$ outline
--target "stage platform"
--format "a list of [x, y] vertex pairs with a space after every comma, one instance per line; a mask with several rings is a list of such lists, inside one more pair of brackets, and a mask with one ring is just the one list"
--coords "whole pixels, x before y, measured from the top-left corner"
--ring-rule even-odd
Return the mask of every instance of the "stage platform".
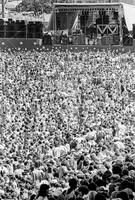
[[26, 38], [27, 39], [23, 38], [0, 38], [0, 49], [3, 50], [10, 50], [8, 49], [17, 50], [27, 50], [36, 49], [40, 48], [42, 44], [42, 40], [41, 39], [31, 38], [33, 39], [29, 38], [28, 39]]
[[42, 45], [42, 40], [40, 39], [36, 39], [12, 38], [0, 38], [0, 50], [15, 50], [19, 51], [24, 50], [34, 50], [34, 49], [38, 51], [48, 51], [57, 50], [64, 51], [68, 50], [73, 52], [77, 52], [90, 51], [90, 50], [95, 51], [100, 50], [100, 51], [104, 49], [105, 50], [111, 49], [112, 50], [116, 50], [128, 52], [129, 51], [135, 52], [135, 39], [132, 46], [107, 46], [109, 45], [104, 46], [94, 45], [96, 46], [82, 45], [55, 45], [51, 46], [46, 45]]
[[96, 45], [92, 46], [86, 45], [62, 45], [64, 46], [60, 45], [48, 46], [42, 46], [45, 48], [43, 49], [48, 51], [55, 50], [59, 50], [64, 51], [68, 50], [74, 52], [80, 52], [93, 50], [91, 51], [96, 51], [100, 50], [98, 51], [106, 50], [106, 51], [110, 49], [110, 50], [114, 51], [112, 50], [116, 50], [126, 52], [130, 51], [135, 52], [135, 41], [133, 46], [113, 46], [115, 45], [111, 46], [102, 46]]

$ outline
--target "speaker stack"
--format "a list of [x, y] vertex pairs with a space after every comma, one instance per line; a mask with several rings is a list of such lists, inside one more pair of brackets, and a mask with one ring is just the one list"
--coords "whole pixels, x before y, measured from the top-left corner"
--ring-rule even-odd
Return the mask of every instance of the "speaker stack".
[[27, 38], [35, 38], [35, 26], [34, 22], [29, 22], [27, 25]]
[[[46, 45], [52, 45], [52, 43], [51, 36], [49, 35], [44, 35], [43, 38], [43, 44]], [[58, 43], [59, 45], [59, 42]], [[56, 42], [56, 44], [57, 44], [57, 43]]]
[[115, 45], [119, 45], [120, 43], [120, 36], [118, 35], [113, 35], [113, 44]]
[[25, 21], [24, 20], [18, 21], [20, 20], [17, 20], [15, 26], [15, 33], [16, 31], [15, 36], [17, 38], [25, 38], [26, 36], [26, 28]]
[[42, 32], [43, 26], [42, 22], [34, 22], [30, 21], [27, 25], [28, 34], [27, 37], [30, 38], [42, 38]]
[[6, 37], [9, 38], [37, 38], [41, 39], [43, 36], [43, 23], [41, 22], [32, 22], [32, 21], [27, 24], [26, 23], [24, 20], [19, 20], [13, 21], [12, 19], [8, 19], [8, 21], [4, 21], [3, 19], [0, 19], [0, 38]]
[[10, 38], [14, 38], [15, 36], [15, 22], [11, 19], [9, 19], [7, 23], [6, 30], [6, 37]]
[[42, 38], [43, 32], [42, 34], [43, 26], [42, 22], [36, 22], [35, 25], [35, 38]]

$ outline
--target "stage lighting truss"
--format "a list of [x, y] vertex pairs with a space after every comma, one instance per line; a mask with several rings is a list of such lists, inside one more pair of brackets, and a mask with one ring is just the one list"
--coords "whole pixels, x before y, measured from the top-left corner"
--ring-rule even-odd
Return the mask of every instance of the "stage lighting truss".
[[111, 11], [119, 12], [119, 8], [117, 7], [111, 7], [107, 8], [103, 7], [97, 8], [99, 7], [95, 8], [84, 8], [82, 7], [81, 9], [76, 7], [77, 8], [55, 8], [55, 12], [57, 13], [62, 12], [74, 12], [78, 11], [81, 12], [85, 12], [94, 13], [95, 11], [99, 11], [98, 12], [103, 10], [107, 12], [113, 12]]
[[108, 24], [110, 25], [106, 24], [108, 25], [97, 25], [97, 30], [98, 34], [102, 34], [102, 35], [106, 33], [104, 32], [110, 32], [112, 34], [118, 34], [118, 27], [120, 26], [116, 25], [114, 25]]

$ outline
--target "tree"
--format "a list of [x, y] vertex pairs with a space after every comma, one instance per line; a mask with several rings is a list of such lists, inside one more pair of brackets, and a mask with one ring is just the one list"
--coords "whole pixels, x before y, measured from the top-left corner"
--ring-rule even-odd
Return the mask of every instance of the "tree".
[[22, 11], [20, 12], [27, 11], [25, 12], [29, 11], [33, 11], [34, 13], [34, 14], [46, 12], [44, 13], [50, 13], [52, 9], [52, 7], [53, 1], [51, 0], [23, 0], [22, 3], [19, 4], [16, 8], [17, 11]]

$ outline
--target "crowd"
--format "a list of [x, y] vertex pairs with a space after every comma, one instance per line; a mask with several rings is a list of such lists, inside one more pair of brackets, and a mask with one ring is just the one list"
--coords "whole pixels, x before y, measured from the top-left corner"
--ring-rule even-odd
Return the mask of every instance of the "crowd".
[[2, 76], [1, 89], [0, 140], [0, 199], [13, 200], [84, 200], [121, 200], [133, 200], [135, 189], [135, 82], [135, 54], [130, 52], [127, 53], [115, 51], [94, 51], [74, 52], [67, 51], [65, 52], [57, 50], [47, 51], [26, 51], [14, 52], [8, 51], [0, 52], [0, 67]]

